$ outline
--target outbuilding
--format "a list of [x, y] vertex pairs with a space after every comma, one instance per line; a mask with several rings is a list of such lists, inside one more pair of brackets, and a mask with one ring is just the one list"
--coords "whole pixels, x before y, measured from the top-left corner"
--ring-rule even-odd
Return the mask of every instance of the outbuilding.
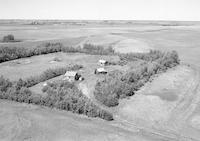
[[43, 88], [44, 87], [48, 85], [47, 82], [44, 82], [43, 84]]
[[99, 62], [100, 65], [105, 66], [108, 62], [106, 60], [100, 59]]
[[93, 73], [98, 74], [107, 74], [107, 71], [103, 68], [99, 68], [95, 69], [95, 72]]
[[74, 71], [67, 71], [64, 76], [65, 77], [64, 80], [75, 81], [75, 80], [79, 80], [80, 75], [76, 72]]

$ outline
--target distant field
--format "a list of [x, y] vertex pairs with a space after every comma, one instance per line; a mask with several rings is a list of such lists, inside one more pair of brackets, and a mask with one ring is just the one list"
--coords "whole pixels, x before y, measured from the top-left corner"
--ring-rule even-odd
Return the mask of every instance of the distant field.
[[69, 46], [75, 46], [81, 42], [85, 37], [76, 37], [78, 38], [74, 38], [58, 39], [50, 39], [40, 40], [42, 41], [35, 40], [25, 41], [25, 40], [21, 42], [9, 43], [0, 43], [0, 47], [2, 46], [13, 47], [17, 47], [32, 48], [36, 47], [40, 45], [48, 42], [53, 43], [57, 43], [57, 42], [61, 43], [65, 46], [71, 47]]
[[[16, 39], [20, 39], [25, 41], [25, 42], [6, 44], [8, 46], [19, 46], [30, 47], [39, 44], [43, 42], [61, 42], [68, 46], [73, 46], [80, 45], [84, 43], [91, 43], [98, 44], [109, 45], [113, 46], [117, 50], [125, 52], [135, 51], [135, 52], [139, 51], [141, 52], [150, 50], [148, 49], [171, 50], [177, 50], [181, 58], [181, 60], [188, 63], [197, 64], [200, 66], [199, 61], [200, 52], [198, 47], [200, 44], [199, 36], [200, 34], [200, 27], [198, 23], [186, 23], [182, 22], [181, 26], [162, 26], [159, 24], [147, 24], [149, 23], [141, 24], [135, 24], [125, 25], [127, 24], [109, 26], [108, 24], [98, 26], [94, 24], [89, 24], [86, 26], [67, 26], [67, 24], [61, 25], [0, 25], [0, 37], [1, 39], [4, 35], [11, 34], [15, 35]], [[1, 46], [5, 44], [0, 44]], [[123, 49], [125, 47], [128, 49]]]

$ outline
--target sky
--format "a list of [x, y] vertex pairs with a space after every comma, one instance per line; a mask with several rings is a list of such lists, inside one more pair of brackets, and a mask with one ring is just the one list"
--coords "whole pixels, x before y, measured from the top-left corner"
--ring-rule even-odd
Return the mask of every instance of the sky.
[[0, 19], [74, 19], [79, 20], [77, 19], [84, 20], [169, 20], [196, 21], [200, 21], [200, 0], [0, 0]]

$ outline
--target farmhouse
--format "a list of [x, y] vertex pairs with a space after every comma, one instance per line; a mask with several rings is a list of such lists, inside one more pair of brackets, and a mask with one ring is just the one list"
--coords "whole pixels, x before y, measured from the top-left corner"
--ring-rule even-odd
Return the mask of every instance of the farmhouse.
[[65, 77], [64, 80], [72, 81], [79, 80], [80, 75], [78, 73], [74, 71], [67, 71], [64, 76]]
[[103, 68], [99, 68], [95, 69], [95, 72], [93, 73], [98, 74], [107, 74], [107, 71]]
[[101, 59], [100, 61], [99, 59], [99, 64], [103, 66], [107, 64], [108, 62], [105, 60]]

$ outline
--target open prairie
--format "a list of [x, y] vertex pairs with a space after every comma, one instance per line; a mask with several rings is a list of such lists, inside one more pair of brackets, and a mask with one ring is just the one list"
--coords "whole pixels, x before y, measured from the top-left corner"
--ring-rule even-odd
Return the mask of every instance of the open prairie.
[[[101, 45], [107, 47], [112, 46], [116, 52], [123, 53], [137, 52], [142, 53], [148, 52], [155, 49], [164, 51], [177, 50], [182, 64], [175, 67], [153, 77], [152, 81], [147, 83], [131, 97], [120, 100], [118, 106], [110, 108], [103, 106], [95, 100], [93, 93], [96, 81], [104, 76], [100, 75], [96, 77], [93, 70], [98, 67], [98, 60], [103, 59], [110, 61], [118, 61], [120, 57], [101, 55], [92, 55], [80, 53], [66, 53], [60, 52], [35, 56], [4, 62], [0, 64], [0, 74], [9, 79], [14, 81], [20, 78], [27, 78], [31, 76], [38, 75], [50, 68], [63, 67], [70, 64], [77, 64], [85, 66], [78, 71], [86, 79], [76, 84], [81, 91], [90, 99], [102, 108], [107, 110], [112, 113], [114, 117], [114, 121], [106, 121], [96, 118], [90, 118], [70, 112], [59, 110], [28, 104], [23, 104], [11, 101], [4, 100], [0, 100], [0, 140], [5, 141], [59, 141], [70, 140], [74, 141], [78, 140], [93, 141], [111, 140], [128, 141], [196, 141], [200, 140], [200, 46], [200, 23], [196, 22], [170, 22], [126, 21], [111, 21], [107, 23], [102, 21], [61, 21], [57, 23], [53, 23], [38, 25], [30, 25], [25, 21], [21, 21], [14, 23], [4, 23], [0, 20], [0, 40], [4, 35], [13, 34], [15, 38], [21, 40], [21, 42], [9, 43], [0, 43], [0, 47], [7, 46], [33, 48], [43, 43], [50, 42], [52, 43], [59, 42], [68, 47], [81, 47], [85, 44], [90, 44]], [[130, 66], [111, 65], [106, 67], [107, 71], [118, 70], [123, 71], [127, 70]], [[35, 93], [43, 95], [42, 89], [44, 82], [42, 82], [29, 88]], [[63, 75], [47, 80], [52, 81], [63, 78]], [[62, 61], [54, 61], [54, 58], [58, 58]], [[137, 67], [137, 64], [132, 64], [132, 67]]]

